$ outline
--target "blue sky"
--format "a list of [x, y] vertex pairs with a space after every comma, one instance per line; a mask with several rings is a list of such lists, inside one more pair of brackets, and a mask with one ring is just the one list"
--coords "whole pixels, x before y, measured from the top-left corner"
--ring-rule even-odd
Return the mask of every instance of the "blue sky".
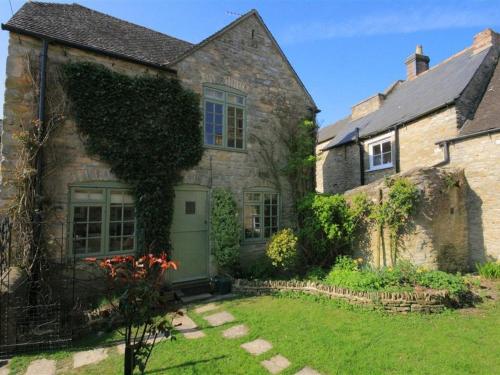
[[[348, 115], [353, 104], [384, 89], [397, 79], [405, 79], [404, 59], [413, 52], [417, 44], [422, 44], [433, 65], [471, 44], [473, 35], [487, 27], [500, 31], [500, 0], [432, 1], [393, 1], [378, 0], [354, 1], [331, 0], [327, 1], [271, 0], [252, 1], [246, 0], [177, 0], [68, 0], [112, 15], [194, 43], [198, 42], [233, 20], [240, 14], [254, 8], [258, 10], [322, 111], [318, 116], [319, 125], [326, 125]], [[3, 112], [3, 95], [8, 34], [3, 30], [0, 34], [0, 118]], [[0, 0], [0, 22], [6, 22], [11, 16], [9, 0]], [[11, 0], [14, 13], [25, 1]]]

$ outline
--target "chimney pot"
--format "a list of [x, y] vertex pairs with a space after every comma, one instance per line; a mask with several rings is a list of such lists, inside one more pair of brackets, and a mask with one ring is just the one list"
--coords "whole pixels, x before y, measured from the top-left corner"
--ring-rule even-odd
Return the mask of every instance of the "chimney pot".
[[429, 64], [430, 58], [423, 54], [423, 49], [422, 45], [417, 45], [416, 48], [415, 53], [411, 55], [407, 58], [405, 62], [407, 70], [407, 79], [408, 81], [416, 78], [419, 74], [421, 74], [429, 69]]

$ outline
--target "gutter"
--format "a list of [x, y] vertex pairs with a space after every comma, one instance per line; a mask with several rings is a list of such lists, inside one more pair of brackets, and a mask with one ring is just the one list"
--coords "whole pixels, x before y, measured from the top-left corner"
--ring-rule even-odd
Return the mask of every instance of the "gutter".
[[126, 61], [131, 62], [176, 74], [176, 70], [165, 65], [142, 60], [129, 56], [99, 48], [89, 46], [52, 37], [35, 32], [25, 30], [17, 27], [2, 23], [1, 26], [2, 30], [8, 31], [37, 38], [37, 39], [46, 40], [50, 42], [56, 42], [63, 45], [92, 52]]
[[432, 166], [437, 167], [443, 166], [449, 164], [450, 160], [449, 145], [455, 142], [473, 138], [484, 135], [487, 135], [500, 132], [500, 127], [498, 128], [490, 129], [460, 136], [439, 141], [434, 144], [444, 148], [444, 157], [442, 161], [437, 163]]

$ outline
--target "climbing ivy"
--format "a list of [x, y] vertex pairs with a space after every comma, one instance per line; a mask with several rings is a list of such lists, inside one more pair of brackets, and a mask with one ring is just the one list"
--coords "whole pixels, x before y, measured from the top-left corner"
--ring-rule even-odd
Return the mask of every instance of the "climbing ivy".
[[120, 179], [130, 185], [134, 195], [139, 225], [144, 231], [144, 247], [153, 252], [170, 249], [170, 228], [173, 214], [174, 186], [181, 181], [181, 172], [194, 166], [200, 161], [203, 152], [202, 135], [200, 125], [201, 115], [198, 95], [183, 88], [178, 80], [157, 76], [148, 75], [132, 77], [114, 72], [101, 65], [89, 63], [69, 63], [64, 66], [65, 87], [71, 102], [71, 110], [76, 120], [78, 130], [84, 136], [86, 149], [91, 154], [97, 156], [110, 165], [112, 172]]

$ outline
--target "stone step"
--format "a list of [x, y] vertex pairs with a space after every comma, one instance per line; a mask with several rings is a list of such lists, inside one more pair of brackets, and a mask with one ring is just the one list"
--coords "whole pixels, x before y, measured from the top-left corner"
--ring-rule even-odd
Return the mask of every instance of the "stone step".
[[26, 375], [55, 375], [56, 373], [56, 361], [54, 360], [40, 359], [34, 361], [30, 363], [27, 370]]
[[281, 355], [277, 355], [267, 360], [261, 361], [261, 365], [267, 369], [269, 373], [273, 374], [277, 374], [281, 372], [285, 369], [290, 366], [291, 363], [288, 359]]
[[272, 349], [272, 344], [269, 342], [263, 339], [256, 339], [256, 340], [242, 344], [241, 347], [249, 353], [256, 356], [264, 353]]
[[216, 327], [231, 322], [235, 320], [235, 317], [227, 311], [223, 311], [221, 312], [206, 316], [204, 318], [211, 326]]
[[199, 294], [188, 296], [186, 296], [180, 297], [181, 302], [185, 304], [191, 303], [199, 301], [206, 300], [212, 298], [212, 294], [208, 293], [201, 293], [203, 294]]

